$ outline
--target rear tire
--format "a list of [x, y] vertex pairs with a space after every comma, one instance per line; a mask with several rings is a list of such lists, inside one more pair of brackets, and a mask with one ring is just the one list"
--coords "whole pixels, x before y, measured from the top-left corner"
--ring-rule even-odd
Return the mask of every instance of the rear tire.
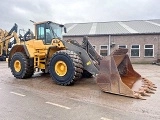
[[82, 69], [83, 67], [81, 58], [74, 52], [73, 51], [65, 50], [61, 50], [57, 52], [56, 52], [51, 59], [49, 65], [49, 72], [53, 80], [55, 80], [57, 84], [64, 85], [70, 85], [72, 84], [77, 80], [81, 78], [83, 70]]
[[10, 64], [11, 71], [14, 76], [15, 77], [19, 79], [22, 79], [29, 78], [33, 75], [34, 71], [34, 68], [32, 64], [31, 67], [29, 63], [29, 59], [24, 53], [18, 52], [14, 54], [11, 59]]

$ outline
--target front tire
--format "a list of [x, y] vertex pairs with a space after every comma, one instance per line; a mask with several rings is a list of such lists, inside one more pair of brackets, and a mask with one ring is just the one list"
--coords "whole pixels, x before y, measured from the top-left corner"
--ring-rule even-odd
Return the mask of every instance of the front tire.
[[67, 50], [61, 50], [57, 52], [56, 52], [51, 59], [49, 65], [49, 72], [53, 80], [55, 80], [57, 84], [64, 85], [69, 85], [73, 84], [76, 80], [81, 78], [83, 70], [82, 71], [83, 64], [82, 66], [82, 61], [81, 59], [75, 52]]
[[11, 59], [10, 64], [11, 71], [14, 76], [15, 77], [19, 79], [22, 79], [29, 78], [33, 75], [34, 71], [34, 69], [33, 65], [30, 65], [29, 63], [29, 59], [24, 53], [18, 52], [14, 54]]

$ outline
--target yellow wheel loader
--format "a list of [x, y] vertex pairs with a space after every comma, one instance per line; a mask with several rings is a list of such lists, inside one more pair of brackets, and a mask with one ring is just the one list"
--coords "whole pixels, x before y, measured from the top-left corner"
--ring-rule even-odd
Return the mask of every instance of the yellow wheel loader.
[[49, 73], [52, 78], [57, 84], [62, 85], [69, 85], [73, 84], [77, 80], [83, 77], [91, 77], [93, 74], [96, 79], [98, 85], [102, 91], [122, 95], [137, 98], [143, 99], [142, 95], [150, 95], [147, 93], [153, 93], [156, 87], [152, 82], [144, 78], [134, 70], [132, 66], [129, 58], [127, 54], [128, 49], [119, 49], [113, 52], [110, 56], [106, 57], [102, 57], [99, 55], [97, 53], [89, 42], [85, 36], [81, 45], [76, 40], [72, 40], [62, 41], [62, 29], [66, 30], [64, 26], [50, 21], [45, 21], [47, 22], [35, 23], [35, 37], [31, 40], [18, 43], [12, 48], [9, 54], [8, 63], [12, 73], [16, 78], [21, 79], [29, 78], [33, 75], [36, 70], [40, 70], [46, 73], [50, 72]]
[[4, 30], [0, 29], [0, 61], [5, 61], [8, 55], [8, 51], [9, 53], [8, 48], [9, 48], [11, 44], [10, 39], [13, 38], [14, 38], [13, 43], [13, 44], [18, 43], [20, 43], [20, 41], [17, 34], [18, 27], [17, 24], [14, 24], [14, 25], [8, 33], [6, 30]]

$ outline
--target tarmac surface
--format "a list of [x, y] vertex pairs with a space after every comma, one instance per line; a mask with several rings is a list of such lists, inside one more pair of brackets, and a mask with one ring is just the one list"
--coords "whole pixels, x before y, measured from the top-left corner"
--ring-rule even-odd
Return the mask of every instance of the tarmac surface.
[[[145, 100], [135, 99], [127, 97], [106, 93], [102, 92], [96, 84], [95, 78], [83, 79], [79, 80], [72, 86], [61, 86], [56, 84], [51, 78], [49, 74], [44, 74], [40, 72], [34, 74], [33, 78], [23, 80], [14, 78], [6, 62], [0, 62], [0, 99], [1, 103], [0, 108], [0, 118], [4, 118], [1, 120], [10, 120], [17, 119], [15, 120], [37, 119], [42, 120], [46, 119], [53, 120], [53, 119], [58, 120], [58, 119], [65, 120], [120, 120], [128, 119], [133, 120], [143, 119], [148, 120], [155, 120], [160, 119], [160, 66], [148, 64], [133, 64], [134, 69], [144, 77], [150, 80], [157, 85], [157, 91]], [[50, 105], [57, 106], [53, 109]], [[69, 111], [64, 111], [59, 108], [65, 109]], [[46, 104], [44, 105], [42, 104], [42, 100]], [[17, 98], [16, 95], [20, 97], [21, 98]]]

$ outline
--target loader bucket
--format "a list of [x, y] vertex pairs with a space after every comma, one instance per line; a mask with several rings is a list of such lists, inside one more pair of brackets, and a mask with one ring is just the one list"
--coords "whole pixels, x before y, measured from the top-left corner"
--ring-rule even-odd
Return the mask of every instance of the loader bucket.
[[117, 49], [119, 50], [115, 50], [110, 56], [102, 58], [102, 59], [100, 62], [100, 71], [98, 75], [96, 80], [99, 87], [100, 87], [102, 91], [120, 95], [137, 98], [144, 99], [146, 99], [142, 96], [151, 96], [147, 93], [154, 93], [156, 87], [155, 86], [153, 83], [145, 78], [141, 77], [141, 75], [134, 70], [130, 61], [129, 57], [126, 53], [128, 52], [128, 49]]

